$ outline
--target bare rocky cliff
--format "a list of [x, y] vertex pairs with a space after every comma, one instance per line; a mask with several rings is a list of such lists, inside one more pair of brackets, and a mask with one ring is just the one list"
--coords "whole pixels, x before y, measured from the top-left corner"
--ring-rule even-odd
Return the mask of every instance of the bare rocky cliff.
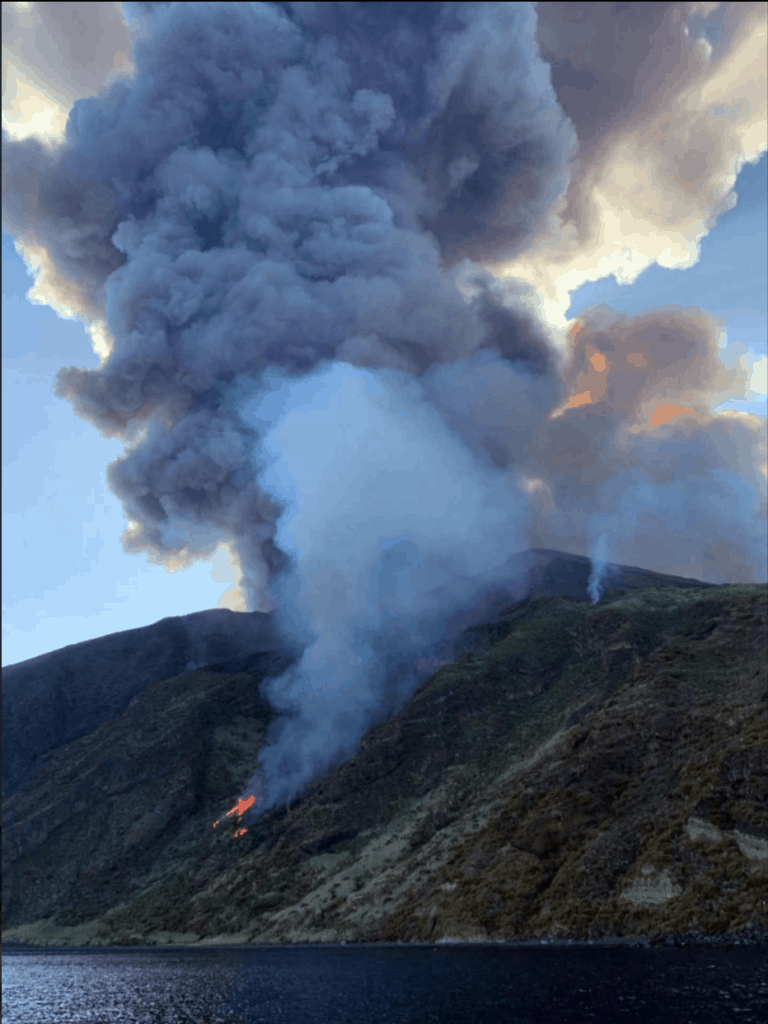
[[259, 695], [259, 680], [282, 671], [291, 656], [276, 650], [147, 684], [114, 718], [49, 754], [33, 779], [4, 801], [3, 941], [63, 944], [243, 941], [263, 942], [496, 940], [636, 936], [659, 938], [736, 936], [738, 941], [760, 941], [768, 930], [768, 740], [766, 679], [768, 596], [765, 586], [710, 586], [627, 570], [599, 604], [555, 593], [584, 572], [584, 560], [534, 552], [533, 592], [463, 630], [425, 674], [425, 682], [398, 714], [369, 731], [355, 757], [310, 786], [291, 806], [245, 822], [233, 816], [212, 828], [252, 773], [273, 712]]

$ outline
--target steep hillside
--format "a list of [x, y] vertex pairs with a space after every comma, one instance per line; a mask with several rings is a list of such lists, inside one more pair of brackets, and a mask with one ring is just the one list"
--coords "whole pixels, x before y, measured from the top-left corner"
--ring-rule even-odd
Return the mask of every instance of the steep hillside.
[[546, 595], [546, 581], [491, 621], [464, 631], [452, 646], [451, 661], [440, 666], [395, 717], [371, 730], [353, 760], [314, 783], [290, 808], [261, 815], [244, 834], [235, 815], [214, 829], [211, 824], [237, 797], [255, 765], [271, 712], [258, 696], [258, 680], [288, 664], [287, 655], [268, 655], [239, 674], [197, 670], [147, 687], [117, 718], [48, 757], [35, 781], [4, 802], [4, 941], [91, 944], [178, 941], [416, 941], [737, 933], [751, 941], [768, 931], [768, 743], [766, 669], [766, 586], [642, 586], [637, 576], [635, 587], [616, 587], [600, 604]]
[[236, 613], [221, 608], [180, 617], [167, 618], [147, 627], [125, 631], [76, 644], [3, 669], [2, 706], [2, 795], [9, 795], [35, 774], [42, 756], [88, 733], [118, 715], [145, 686], [183, 671], [192, 662], [196, 667], [277, 648], [268, 616], [261, 613]]

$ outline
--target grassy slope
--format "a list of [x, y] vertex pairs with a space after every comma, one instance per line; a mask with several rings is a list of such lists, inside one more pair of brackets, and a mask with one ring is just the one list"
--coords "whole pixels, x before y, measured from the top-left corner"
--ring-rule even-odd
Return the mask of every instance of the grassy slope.
[[766, 587], [742, 586], [640, 590], [596, 606], [561, 598], [529, 599], [467, 638], [474, 648], [436, 672], [395, 718], [369, 731], [356, 758], [310, 787], [289, 811], [267, 813], [238, 839], [209, 825], [250, 776], [270, 716], [251, 677], [192, 672], [149, 688], [123, 716], [49, 759], [48, 777], [7, 803], [4, 842], [11, 865], [5, 875], [4, 937], [40, 942], [113, 943], [207, 939], [220, 935], [269, 942], [576, 937], [765, 929], [768, 731], [766, 727]]

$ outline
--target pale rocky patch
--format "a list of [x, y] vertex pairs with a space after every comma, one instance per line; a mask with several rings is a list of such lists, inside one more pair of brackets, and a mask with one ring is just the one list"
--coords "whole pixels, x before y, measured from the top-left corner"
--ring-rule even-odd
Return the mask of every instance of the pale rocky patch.
[[749, 859], [754, 860], [768, 861], [768, 841], [764, 838], [734, 830], [733, 837], [743, 855]]
[[710, 842], [719, 843], [723, 841], [723, 834], [718, 828], [710, 823], [698, 818], [690, 817], [686, 826], [686, 830], [689, 837], [692, 841], [701, 840], [705, 840]]
[[634, 906], [647, 907], [654, 907], [663, 905], [673, 898], [681, 894], [682, 890], [679, 886], [674, 885], [667, 871], [658, 872], [651, 866], [646, 865], [641, 868], [641, 877], [635, 880], [621, 892], [619, 899], [631, 902]]

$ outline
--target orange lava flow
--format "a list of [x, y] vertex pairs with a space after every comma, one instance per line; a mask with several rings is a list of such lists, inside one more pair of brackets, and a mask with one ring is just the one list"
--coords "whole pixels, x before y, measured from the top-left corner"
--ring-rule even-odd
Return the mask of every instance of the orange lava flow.
[[[255, 803], [255, 796], [251, 795], [244, 799], [240, 799], [231, 809], [226, 812], [225, 817], [235, 816], [241, 818], [245, 812]], [[241, 835], [248, 829], [239, 829], [234, 835]], [[213, 827], [217, 827], [223, 819], [219, 819], [213, 823]]]
[[245, 812], [248, 809], [255, 803], [255, 795], [250, 795], [249, 797], [238, 801], [236, 805], [227, 812], [225, 816], [235, 815], [241, 817]]

